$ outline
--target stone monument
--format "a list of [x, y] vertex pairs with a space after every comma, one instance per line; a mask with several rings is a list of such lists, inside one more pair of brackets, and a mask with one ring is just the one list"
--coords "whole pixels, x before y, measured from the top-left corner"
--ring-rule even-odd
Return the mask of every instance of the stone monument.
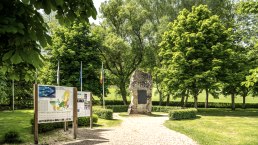
[[129, 89], [131, 93], [131, 102], [128, 109], [128, 113], [130, 114], [134, 114], [138, 113], [143, 114], [149, 114], [151, 113], [152, 105], [152, 100], [151, 102], [152, 94], [152, 79], [150, 74], [149, 73], [145, 73], [141, 71], [137, 70], [135, 70], [132, 75], [130, 79], [130, 84]]

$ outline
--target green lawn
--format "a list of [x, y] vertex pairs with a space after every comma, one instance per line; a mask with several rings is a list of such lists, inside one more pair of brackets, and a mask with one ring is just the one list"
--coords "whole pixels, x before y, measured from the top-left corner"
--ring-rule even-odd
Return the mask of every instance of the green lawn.
[[[31, 126], [30, 121], [33, 116], [33, 110], [15, 110], [14, 112], [10, 111], [0, 111], [0, 145], [5, 133], [11, 130], [15, 130], [20, 133], [20, 135], [24, 143], [32, 144], [34, 136], [31, 132]], [[56, 129], [58, 130], [48, 132], [46, 133], [39, 134], [39, 142], [43, 143], [44, 141], [49, 140], [60, 140], [62, 141], [67, 140], [67, 136], [62, 134], [63, 133], [62, 129]], [[98, 119], [98, 123], [93, 125], [95, 126], [93, 127], [110, 127], [117, 126], [121, 124], [122, 120], [118, 120], [114, 119], [115, 120], [110, 120]]]
[[254, 145], [258, 144], [258, 109], [245, 109], [247, 110], [237, 109], [236, 111], [232, 111], [228, 109], [198, 109], [198, 115], [197, 119], [190, 120], [172, 121], [169, 120], [165, 122], [165, 126], [171, 129], [182, 133], [190, 137], [195, 140], [200, 144], [205, 145], [219, 145], [223, 144], [228, 145]]
[[23, 141], [28, 142], [32, 142], [33, 136], [33, 134], [31, 134], [31, 126], [30, 121], [33, 116], [33, 110], [17, 110], [13, 112], [11, 111], [6, 111], [0, 112], [0, 141], [2, 140], [5, 133], [11, 130], [15, 130], [19, 132]]
[[[118, 88], [115, 86], [110, 86], [109, 89], [109, 93], [105, 99], [106, 100], [122, 100], [122, 99], [121, 95], [117, 93]], [[226, 96], [226, 97], [222, 95], [219, 96], [219, 99], [217, 99], [213, 98], [210, 94], [209, 101], [210, 102], [216, 102], [231, 103], [231, 99], [230, 96]], [[152, 100], [155, 101], [159, 101], [159, 97], [157, 91], [158, 90], [154, 87], [152, 90]], [[246, 103], [258, 103], [258, 97], [254, 97], [248, 96], [246, 99]], [[198, 102], [205, 102], [205, 91], [203, 91], [198, 97]], [[236, 103], [242, 103], [242, 98], [241, 96], [237, 96], [235, 100]], [[172, 98], [169, 100], [174, 101], [180, 101], [180, 98], [174, 99]], [[188, 98], [189, 102], [194, 102], [193, 97]], [[130, 101], [130, 96], [127, 96], [127, 100]], [[94, 99], [98, 99], [95, 95]], [[167, 98], [164, 98], [164, 102], [166, 99]]]

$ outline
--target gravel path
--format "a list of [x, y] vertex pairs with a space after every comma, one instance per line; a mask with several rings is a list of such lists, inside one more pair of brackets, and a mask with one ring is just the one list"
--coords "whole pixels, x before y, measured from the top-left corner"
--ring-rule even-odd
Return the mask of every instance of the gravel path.
[[91, 145], [95, 144], [104, 145], [196, 145], [197, 143], [188, 137], [180, 133], [170, 130], [163, 126], [164, 121], [168, 119], [168, 116], [153, 117], [142, 115], [134, 115], [127, 117], [121, 117], [116, 114], [115, 113], [114, 118], [123, 119], [122, 125], [114, 128], [100, 129], [92, 129], [94, 130], [86, 129], [78, 129], [78, 139], [75, 141], [66, 143], [72, 145]]

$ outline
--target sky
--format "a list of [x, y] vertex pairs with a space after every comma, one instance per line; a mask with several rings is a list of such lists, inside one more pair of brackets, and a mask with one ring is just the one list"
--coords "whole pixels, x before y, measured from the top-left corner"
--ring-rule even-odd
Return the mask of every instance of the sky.
[[98, 17], [100, 16], [99, 13], [99, 9], [102, 2], [109, 1], [107, 0], [93, 0], [93, 2], [98, 14], [97, 13], [97, 18], [95, 21], [92, 17], [89, 19], [90, 23], [93, 23], [98, 25], [100, 23], [101, 19]]

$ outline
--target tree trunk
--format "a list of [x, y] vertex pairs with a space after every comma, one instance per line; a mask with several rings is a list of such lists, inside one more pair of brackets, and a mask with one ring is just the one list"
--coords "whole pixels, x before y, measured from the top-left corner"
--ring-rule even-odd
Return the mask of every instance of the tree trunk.
[[205, 89], [206, 91], [206, 97], [205, 104], [205, 108], [208, 108], [208, 104], [209, 92], [207, 88]]
[[159, 92], [159, 106], [163, 105], [162, 104], [163, 99], [162, 98], [162, 92], [157, 91]]
[[246, 99], [246, 95], [243, 95], [243, 101], [242, 108], [245, 109], [246, 107], [246, 103], [245, 105]]
[[185, 95], [182, 95], [181, 100], [181, 107], [185, 107], [184, 106]]
[[189, 90], [187, 90], [186, 97], [184, 104], [183, 108], [184, 107], [186, 107], [188, 100], [189, 94]]
[[198, 104], [197, 105], [198, 101], [197, 95], [194, 95], [194, 106], [197, 110]]
[[231, 95], [232, 106], [232, 110], [235, 110], [235, 94], [233, 92]]
[[185, 91], [183, 91], [182, 94], [181, 103], [181, 107], [184, 107], [185, 94]]
[[167, 106], [169, 106], [170, 96], [171, 95], [167, 95], [166, 107]]
[[126, 90], [126, 87], [124, 86], [126, 86], [124, 82], [121, 82], [120, 87], [120, 89], [123, 101], [124, 105], [127, 105]]

